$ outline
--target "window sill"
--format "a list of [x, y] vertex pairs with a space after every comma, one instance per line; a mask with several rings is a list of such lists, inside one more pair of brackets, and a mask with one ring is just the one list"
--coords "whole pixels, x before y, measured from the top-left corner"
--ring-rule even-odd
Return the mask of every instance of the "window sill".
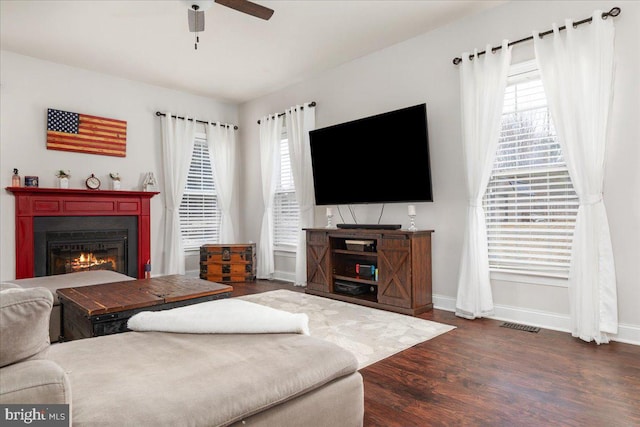
[[491, 280], [521, 283], [548, 286], [568, 288], [568, 279], [563, 278], [523, 273], [516, 273], [492, 271], [489, 276]]

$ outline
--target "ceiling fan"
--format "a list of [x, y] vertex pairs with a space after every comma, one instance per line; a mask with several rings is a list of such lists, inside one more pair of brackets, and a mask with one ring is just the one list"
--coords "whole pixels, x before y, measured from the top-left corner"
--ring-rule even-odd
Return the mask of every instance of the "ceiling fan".
[[196, 32], [196, 38], [195, 49], [197, 50], [199, 39], [198, 33], [204, 31], [204, 11], [211, 7], [215, 3], [222, 5], [243, 13], [265, 20], [269, 20], [274, 12], [273, 10], [253, 2], [246, 0], [183, 0], [189, 5], [188, 16], [189, 32]]

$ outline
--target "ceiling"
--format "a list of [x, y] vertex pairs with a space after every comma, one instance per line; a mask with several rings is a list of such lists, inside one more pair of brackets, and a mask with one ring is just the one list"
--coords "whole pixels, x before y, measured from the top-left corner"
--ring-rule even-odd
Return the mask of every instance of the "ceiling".
[[255, 1], [276, 11], [268, 22], [216, 4], [205, 11], [205, 31], [201, 33], [198, 49], [194, 49], [194, 34], [188, 31], [187, 12], [189, 1], [179, 0], [143, 1], [87, 0], [64, 1], [0, 0], [0, 47], [5, 50], [124, 78], [211, 97], [227, 102], [240, 103], [259, 97], [349, 61], [434, 29], [461, 18], [504, 3], [500, 1], [473, 0], [469, 1], [333, 0]]

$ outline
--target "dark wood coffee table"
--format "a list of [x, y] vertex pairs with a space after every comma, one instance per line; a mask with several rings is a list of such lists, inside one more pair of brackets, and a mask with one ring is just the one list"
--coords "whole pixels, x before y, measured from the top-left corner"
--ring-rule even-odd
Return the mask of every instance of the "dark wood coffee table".
[[62, 288], [57, 290], [61, 311], [61, 341], [65, 341], [111, 334], [128, 331], [127, 322], [130, 317], [141, 311], [158, 311], [218, 299], [229, 297], [233, 289], [231, 286], [182, 275], [172, 275], [153, 278], [69, 288]]

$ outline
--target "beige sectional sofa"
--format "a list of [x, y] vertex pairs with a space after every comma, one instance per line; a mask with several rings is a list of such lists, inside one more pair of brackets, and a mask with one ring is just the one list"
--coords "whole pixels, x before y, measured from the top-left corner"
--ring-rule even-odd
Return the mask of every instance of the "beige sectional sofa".
[[130, 332], [49, 345], [48, 327], [53, 300], [50, 290], [43, 288], [18, 288], [3, 290], [0, 286], [0, 403], [47, 404], [70, 403], [73, 425], [130, 426], [252, 426], [361, 426], [363, 422], [363, 383], [353, 354], [331, 343], [305, 335], [291, 334], [184, 334], [157, 332]]
[[56, 290], [62, 288], [83, 286], [106, 283], [110, 283], [135, 280], [134, 278], [117, 272], [106, 270], [97, 270], [93, 271], [77, 272], [51, 276], [19, 279], [4, 281], [3, 284], [7, 286], [12, 284], [17, 285], [23, 288], [44, 287], [51, 291], [53, 298], [53, 307], [51, 312], [50, 329], [49, 333], [51, 342], [55, 342], [59, 341], [60, 335], [60, 306]]

